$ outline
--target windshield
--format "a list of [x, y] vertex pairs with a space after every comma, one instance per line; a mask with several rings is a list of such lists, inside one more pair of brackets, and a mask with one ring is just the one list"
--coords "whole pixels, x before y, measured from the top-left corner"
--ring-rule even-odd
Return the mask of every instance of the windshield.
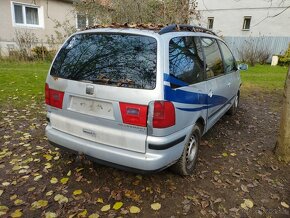
[[93, 83], [132, 88], [149, 89], [154, 89], [156, 82], [157, 43], [156, 39], [147, 36], [123, 34], [111, 34], [90, 33], [88, 34], [80, 34], [72, 36], [61, 49], [54, 62], [51, 70], [50, 75], [66, 79], [91, 82]]

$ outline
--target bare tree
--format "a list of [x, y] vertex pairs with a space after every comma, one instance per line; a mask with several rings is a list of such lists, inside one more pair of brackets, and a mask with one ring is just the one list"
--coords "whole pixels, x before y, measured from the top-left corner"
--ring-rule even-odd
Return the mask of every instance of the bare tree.
[[283, 108], [282, 110], [281, 119], [280, 130], [277, 143], [276, 146], [275, 151], [278, 157], [282, 160], [288, 162], [290, 162], [290, 64], [289, 66], [288, 73], [286, 78], [284, 90]]
[[85, 0], [75, 4], [75, 8], [78, 13], [83, 14], [87, 16], [95, 18], [96, 23], [104, 24], [113, 23], [148, 23], [159, 24], [182, 23], [189, 23], [189, 18], [193, 16], [197, 16], [196, 7], [197, 5], [196, 0], [116, 0], [112, 1], [96, 0]]

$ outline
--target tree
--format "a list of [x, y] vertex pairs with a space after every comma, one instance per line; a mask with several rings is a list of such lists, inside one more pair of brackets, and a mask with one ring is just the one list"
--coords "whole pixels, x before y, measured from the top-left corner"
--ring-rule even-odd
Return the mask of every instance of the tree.
[[197, 4], [195, 0], [116, 0], [112, 1], [106, 0], [84, 0], [75, 4], [75, 8], [78, 13], [83, 14], [87, 16], [95, 19], [95, 23], [101, 24], [116, 23], [149, 23], [158, 24], [185, 23], [189, 23], [190, 17], [198, 16], [196, 9]]
[[281, 117], [281, 121], [279, 134], [278, 139], [275, 150], [276, 153], [281, 160], [288, 162], [290, 162], [290, 66], [289, 64], [288, 74], [287, 74], [285, 83], [283, 99], [283, 107]]

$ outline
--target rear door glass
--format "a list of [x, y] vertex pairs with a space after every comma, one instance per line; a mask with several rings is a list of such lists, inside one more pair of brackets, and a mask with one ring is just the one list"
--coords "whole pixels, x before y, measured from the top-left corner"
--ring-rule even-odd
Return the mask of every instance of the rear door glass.
[[[197, 37], [187, 36], [185, 37], [176, 37], [170, 40], [169, 47], [169, 67], [170, 75], [180, 80], [186, 84], [191, 85], [189, 84], [194, 84], [200, 82], [204, 80], [204, 63], [203, 58], [200, 41]], [[176, 88], [174, 84], [170, 85]]]
[[156, 84], [157, 56], [157, 41], [153, 37], [137, 35], [119, 34], [111, 34], [87, 33], [85, 34], [78, 34], [69, 39], [61, 49], [53, 64], [50, 74], [53, 76], [71, 80], [82, 81], [88, 81], [94, 83], [115, 86], [144, 89], [154, 89]]

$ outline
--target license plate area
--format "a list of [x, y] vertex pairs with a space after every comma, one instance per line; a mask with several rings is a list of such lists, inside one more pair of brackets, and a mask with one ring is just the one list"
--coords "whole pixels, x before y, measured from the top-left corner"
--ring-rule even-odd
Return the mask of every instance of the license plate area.
[[113, 108], [113, 104], [111, 102], [107, 102], [103, 101], [89, 99], [75, 96], [71, 96], [69, 105], [68, 110], [84, 114], [107, 119], [115, 120]]

